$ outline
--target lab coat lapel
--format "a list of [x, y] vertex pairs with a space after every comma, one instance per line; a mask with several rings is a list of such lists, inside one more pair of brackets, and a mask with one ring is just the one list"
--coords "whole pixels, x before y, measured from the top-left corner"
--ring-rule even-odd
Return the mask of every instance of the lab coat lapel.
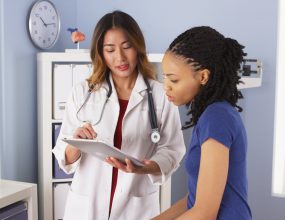
[[[109, 78], [112, 88], [112, 92], [110, 98], [109, 96], [109, 100], [111, 100], [113, 102], [118, 104], [119, 106], [118, 99], [118, 98], [116, 90], [114, 84], [111, 74], [110, 72], [109, 77]], [[107, 82], [106, 80], [102, 83], [102, 87], [106, 89], [106, 93], [107, 92], [109, 91], [109, 87]]]
[[144, 92], [147, 88], [142, 75], [139, 73], [134, 87], [132, 91], [126, 111], [125, 116], [141, 102], [142, 102], [143, 98], [145, 93]]
[[[134, 87], [131, 94], [127, 108], [125, 114], [125, 116], [142, 101], [145, 93], [145, 91], [147, 88], [147, 87], [144, 81], [143, 76], [139, 73]], [[119, 105], [118, 101], [118, 97], [111, 74], [109, 75], [112, 88], [112, 93], [109, 99], [115, 103], [116, 103]], [[102, 88], [103, 86], [106, 90], [107, 91], [109, 90], [108, 85], [106, 81], [105, 80], [102, 84]]]

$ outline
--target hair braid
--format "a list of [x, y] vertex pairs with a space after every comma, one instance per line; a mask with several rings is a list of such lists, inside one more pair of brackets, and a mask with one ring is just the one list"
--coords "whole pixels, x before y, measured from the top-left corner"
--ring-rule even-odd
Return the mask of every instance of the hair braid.
[[183, 58], [197, 70], [206, 69], [210, 70], [209, 81], [201, 89], [191, 102], [186, 105], [189, 109], [187, 115], [191, 116], [190, 121], [186, 122], [182, 129], [191, 127], [197, 124], [198, 119], [207, 106], [217, 101], [227, 101], [240, 112], [243, 111], [241, 107], [237, 105], [238, 99], [243, 97], [241, 93], [237, 88], [237, 85], [241, 82], [238, 73], [239, 68], [244, 56], [247, 54], [243, 52], [244, 46], [240, 45], [236, 40], [230, 38], [226, 38], [214, 29], [206, 26], [199, 27], [195, 27], [186, 31], [178, 36], [169, 46], [168, 51]]

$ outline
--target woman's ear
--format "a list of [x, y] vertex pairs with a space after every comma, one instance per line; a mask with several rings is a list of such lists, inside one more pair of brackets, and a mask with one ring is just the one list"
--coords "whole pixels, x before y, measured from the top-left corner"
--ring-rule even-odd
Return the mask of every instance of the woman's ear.
[[201, 85], [205, 85], [208, 81], [210, 76], [210, 71], [208, 69], [204, 69], [200, 71], [200, 81]]

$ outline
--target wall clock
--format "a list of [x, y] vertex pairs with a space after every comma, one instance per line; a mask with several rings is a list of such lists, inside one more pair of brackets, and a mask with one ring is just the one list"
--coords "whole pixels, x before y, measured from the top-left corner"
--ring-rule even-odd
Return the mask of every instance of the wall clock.
[[29, 34], [32, 41], [34, 45], [41, 49], [49, 49], [53, 47], [57, 40], [60, 32], [60, 18], [57, 10], [55, 6], [51, 1], [47, 0], [39, 0], [32, 5], [29, 15], [29, 19], [28, 23], [29, 27]]

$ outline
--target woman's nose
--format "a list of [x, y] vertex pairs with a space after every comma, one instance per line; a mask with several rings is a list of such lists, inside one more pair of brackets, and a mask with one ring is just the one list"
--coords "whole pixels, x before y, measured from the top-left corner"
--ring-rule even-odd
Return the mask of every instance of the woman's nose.
[[166, 91], [170, 91], [171, 89], [171, 87], [167, 84], [166, 80], [164, 80], [163, 85], [164, 90]]
[[121, 62], [121, 61], [125, 61], [126, 57], [123, 50], [121, 49], [119, 49], [116, 54], [116, 59]]

